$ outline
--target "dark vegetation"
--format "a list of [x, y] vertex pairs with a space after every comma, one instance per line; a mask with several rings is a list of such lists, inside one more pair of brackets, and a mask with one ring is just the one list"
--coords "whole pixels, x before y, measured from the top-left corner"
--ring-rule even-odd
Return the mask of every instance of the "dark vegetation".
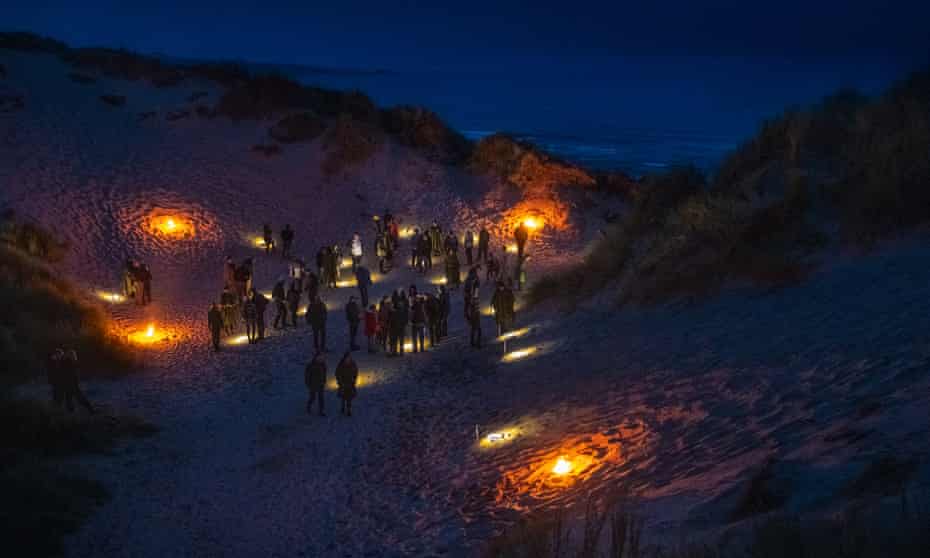
[[118, 107], [124, 106], [126, 102], [126, 97], [121, 95], [110, 94], [106, 94], [100, 96], [101, 101], [111, 106]]
[[50, 266], [63, 257], [68, 247], [41, 227], [8, 211], [0, 214], [0, 338], [0, 360], [3, 364], [0, 382], [0, 462], [0, 536], [17, 556], [47, 556], [61, 554], [63, 537], [77, 529], [83, 520], [108, 498], [106, 490], [97, 482], [84, 478], [59, 459], [77, 453], [110, 451], [120, 439], [150, 435], [155, 429], [140, 419], [103, 412], [91, 416], [68, 414], [43, 402], [14, 397], [13, 387], [30, 379], [44, 382], [46, 358], [55, 347], [75, 348], [78, 352], [83, 377], [110, 377], [128, 372], [133, 360], [127, 347], [110, 335], [110, 320], [101, 308], [89, 302]]
[[537, 302], [556, 298], [573, 303], [611, 285], [616, 288], [618, 301], [646, 303], [707, 293], [734, 279], [765, 286], [782, 286], [802, 279], [812, 267], [817, 250], [830, 243], [866, 246], [879, 239], [928, 222], [930, 212], [930, 71], [914, 75], [873, 100], [843, 91], [808, 109], [793, 109], [763, 126], [758, 135], [730, 156], [710, 184], [696, 169], [677, 169], [663, 175], [644, 178], [637, 186], [610, 185], [624, 191], [631, 205], [627, 214], [605, 229], [582, 264], [541, 280], [530, 290], [530, 301]]
[[321, 135], [326, 128], [326, 122], [311, 112], [301, 112], [284, 117], [269, 129], [269, 135], [277, 141], [283, 143], [306, 142], [311, 141]]

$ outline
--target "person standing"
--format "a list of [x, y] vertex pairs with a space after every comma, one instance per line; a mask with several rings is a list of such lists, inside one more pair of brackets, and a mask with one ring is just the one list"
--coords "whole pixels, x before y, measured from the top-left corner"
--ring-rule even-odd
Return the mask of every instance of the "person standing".
[[467, 303], [465, 315], [470, 327], [470, 343], [472, 347], [481, 348], [482, 337], [481, 324], [481, 316], [479, 302], [479, 298], [476, 293]]
[[238, 308], [238, 301], [236, 296], [227, 283], [222, 293], [220, 299], [223, 316], [224, 328], [227, 335], [232, 335], [237, 327], [239, 319]]
[[355, 274], [357, 285], [359, 291], [362, 307], [367, 307], [369, 302], [368, 291], [369, 286], [373, 284], [371, 277], [371, 274], [367, 267], [363, 265], [359, 265], [355, 270]]
[[517, 257], [518, 261], [522, 260], [529, 233], [527, 227], [522, 222], [515, 228], [514, 235], [517, 246]]
[[412, 299], [411, 316], [411, 334], [414, 353], [421, 352], [425, 352], [425, 335], [426, 315], [425, 302], [422, 296], [416, 296]]
[[292, 282], [288, 290], [286, 299], [287, 301], [287, 309], [291, 319], [291, 323], [293, 327], [297, 328], [297, 316], [299, 308], [301, 293], [297, 286], [296, 282]]
[[364, 332], [367, 339], [367, 349], [369, 353], [376, 353], [379, 319], [375, 305], [370, 305], [365, 313], [364, 324], [365, 329]]
[[269, 302], [267, 298], [262, 294], [253, 289], [252, 294], [256, 309], [256, 316], [257, 338], [259, 341], [263, 340], [265, 336], [266, 322], [265, 313]]
[[350, 296], [348, 302], [345, 307], [346, 317], [349, 327], [349, 340], [350, 338], [349, 350], [354, 351], [359, 349], [356, 342], [360, 321], [360, 308], [354, 296]]
[[282, 242], [282, 256], [285, 258], [289, 258], [291, 253], [291, 249], [293, 244], [294, 238], [294, 232], [290, 224], [286, 224], [284, 228], [280, 233], [281, 238]]
[[255, 302], [252, 298], [246, 297], [243, 307], [243, 316], [246, 326], [246, 333], [249, 344], [253, 344], [257, 338], [257, 310]]
[[268, 223], [263, 224], [263, 240], [266, 252], [266, 254], [270, 254], [273, 252], [275, 243], [274, 240], [272, 229]]
[[325, 304], [319, 296], [309, 304], [307, 315], [307, 321], [310, 325], [312, 329], [314, 348], [315, 352], [322, 353], [327, 351], [326, 344], [326, 331], [327, 309]]
[[308, 301], [312, 301], [319, 295], [319, 286], [320, 280], [316, 273], [308, 269], [305, 273], [305, 288], [308, 297]]
[[385, 295], [380, 302], [378, 314], [378, 329], [379, 341], [384, 352], [389, 353], [389, 343], [391, 327], [391, 321], [392, 307], [390, 299]]
[[358, 367], [352, 358], [350, 352], [346, 352], [338, 365], [335, 372], [338, 389], [338, 394], [342, 401], [341, 410], [342, 414], [348, 416], [352, 416], [352, 402], [356, 395], [357, 391]]
[[477, 256], [479, 261], [484, 261], [487, 259], [490, 241], [490, 236], [486, 227], [482, 226], [479, 232], [478, 239], [478, 252]]
[[305, 384], [308, 390], [308, 399], [306, 407], [308, 414], [312, 414], [312, 405], [315, 398], [318, 402], [318, 412], [319, 416], [325, 416], [324, 399], [324, 391], [326, 383], [327, 370], [325, 360], [322, 354], [317, 351], [311, 361], [305, 368]]
[[428, 293], [425, 297], [424, 304], [428, 326], [430, 344], [432, 348], [439, 344], [440, 337], [439, 333], [440, 319], [440, 309], [438, 297], [432, 293]]
[[148, 264], [142, 264], [140, 270], [140, 274], [142, 285], [143, 301], [143, 305], [146, 305], [152, 302], [151, 288], [152, 274]]
[[225, 286], [234, 285], [236, 280], [236, 269], [237, 267], [232, 257], [231, 256], [227, 256], [223, 269], [223, 279]]
[[288, 324], [286, 295], [284, 285], [284, 281], [280, 280], [275, 285], [272, 292], [272, 298], [275, 305], [276, 311], [273, 327], [277, 329], [287, 328]]
[[353, 235], [350, 245], [350, 252], [352, 260], [352, 270], [354, 273], [362, 261], [363, 253], [362, 241], [358, 232]]
[[80, 388], [79, 382], [78, 361], [77, 353], [73, 348], [66, 352], [64, 357], [61, 361], [62, 365], [61, 372], [62, 391], [65, 405], [69, 413], [74, 411], [73, 401], [75, 400], [88, 411], [89, 414], [95, 414], [95, 410]]
[[467, 230], [463, 241], [466, 257], [466, 262], [469, 267], [473, 265], [473, 258], [474, 236], [471, 230]]
[[223, 325], [223, 317], [216, 303], [212, 303], [208, 314], [208, 325], [211, 335], [212, 344], [215, 352], [220, 350], [220, 336]]
[[429, 234], [432, 256], [442, 256], [442, 244], [443, 240], [442, 231], [440, 227], [436, 221], [433, 221], [429, 229]]

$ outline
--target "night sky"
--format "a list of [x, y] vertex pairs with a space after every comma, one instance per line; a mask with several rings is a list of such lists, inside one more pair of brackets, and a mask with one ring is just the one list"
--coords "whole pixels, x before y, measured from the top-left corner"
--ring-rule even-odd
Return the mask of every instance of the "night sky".
[[120, 46], [139, 51], [194, 58], [232, 58], [256, 61], [397, 69], [417, 67], [440, 68], [480, 67], [629, 55], [844, 56], [879, 56], [924, 62], [930, 51], [930, 2], [846, 0], [715, 1], [609, 2], [537, 0], [533, 2], [493, 1], [446, 2], [365, 0], [318, 2], [239, 1], [209, 2], [170, 0], [147, 2], [61, 0], [57, 1], [20, 1], [4, 7], [3, 28], [40, 32], [76, 45]]

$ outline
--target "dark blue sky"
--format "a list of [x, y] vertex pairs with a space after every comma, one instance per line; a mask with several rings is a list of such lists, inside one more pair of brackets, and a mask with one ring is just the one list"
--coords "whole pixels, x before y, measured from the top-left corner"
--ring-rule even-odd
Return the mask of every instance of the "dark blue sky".
[[799, 56], [874, 55], [917, 61], [927, 60], [930, 49], [930, 2], [839, 0], [754, 0], [601, 2], [539, 0], [528, 2], [472, 0], [467, 2], [367, 0], [280, 2], [168, 0], [149, 2], [57, 0], [19, 1], [3, 8], [3, 28], [36, 31], [79, 45], [121, 46], [135, 50], [198, 58], [229, 58], [360, 67], [413, 68], [507, 67], [512, 64], [630, 55], [673, 55], [696, 54], [750, 56], [764, 55]]

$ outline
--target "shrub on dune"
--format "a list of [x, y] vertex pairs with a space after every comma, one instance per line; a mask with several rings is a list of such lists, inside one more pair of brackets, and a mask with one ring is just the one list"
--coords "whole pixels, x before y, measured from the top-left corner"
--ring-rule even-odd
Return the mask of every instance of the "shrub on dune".
[[323, 172], [327, 175], [332, 175], [362, 163], [372, 156], [383, 141], [383, 134], [380, 129], [353, 119], [348, 116], [344, 116], [337, 119], [325, 133], [322, 139], [325, 156], [322, 165]]
[[284, 117], [269, 129], [269, 135], [277, 141], [284, 143], [306, 142], [311, 141], [321, 135], [326, 128], [326, 123], [312, 112], [302, 112]]

